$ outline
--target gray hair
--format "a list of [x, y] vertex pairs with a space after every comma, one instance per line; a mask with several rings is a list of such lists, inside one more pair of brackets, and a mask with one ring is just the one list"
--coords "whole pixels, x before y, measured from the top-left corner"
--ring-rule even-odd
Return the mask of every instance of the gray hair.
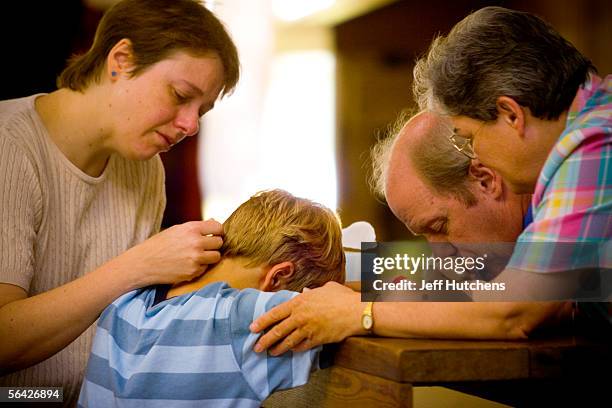
[[368, 181], [371, 189], [375, 196], [382, 199], [385, 199], [385, 187], [387, 179], [389, 163], [392, 150], [403, 128], [413, 115], [407, 112], [402, 112], [392, 125], [388, 129], [386, 135], [378, 139], [377, 143], [373, 146], [370, 152], [370, 156], [372, 164], [371, 174]]
[[[441, 117], [429, 131], [428, 137], [420, 137], [414, 143], [408, 158], [413, 164], [425, 184], [441, 195], [454, 197], [462, 202], [468, 207], [474, 205], [477, 201], [469, 185], [469, 171], [471, 160], [466, 156], [454, 148], [448, 137], [453, 133], [452, 125], [448, 119]], [[384, 197], [389, 167], [391, 152], [397, 141], [402, 129], [413, 116], [402, 115], [396, 122], [390, 135], [379, 141], [371, 150], [371, 155], [373, 167], [370, 185], [376, 195]]]
[[494, 121], [497, 117], [496, 101], [501, 96], [509, 96], [522, 106], [528, 107], [534, 116], [541, 119], [556, 119], [569, 108], [578, 89], [595, 69], [591, 62], [547, 23], [532, 14], [498, 7], [486, 7], [471, 14], [456, 25], [446, 37], [440, 36], [433, 41], [426, 56], [417, 61], [414, 70], [413, 92], [421, 109], [434, 109], [447, 114], [466, 116], [484, 121]]

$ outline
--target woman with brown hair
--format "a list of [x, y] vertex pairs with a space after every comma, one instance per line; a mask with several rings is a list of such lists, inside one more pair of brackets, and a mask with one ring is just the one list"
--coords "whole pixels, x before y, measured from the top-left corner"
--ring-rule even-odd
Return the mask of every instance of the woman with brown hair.
[[75, 402], [90, 346], [92, 331], [88, 329], [108, 304], [125, 292], [147, 285], [188, 281], [203, 274], [209, 264], [219, 261], [223, 228], [213, 220], [185, 223], [157, 234], [165, 206], [164, 173], [158, 153], [167, 150], [187, 136], [198, 134], [199, 118], [214, 106], [215, 101], [233, 90], [239, 78], [239, 63], [236, 48], [221, 22], [198, 2], [190, 0], [122, 0], [107, 12], [101, 21], [90, 51], [73, 59], [58, 80], [58, 91], [0, 102], [0, 281], [0, 376], [0, 386], [63, 386], [65, 405]]

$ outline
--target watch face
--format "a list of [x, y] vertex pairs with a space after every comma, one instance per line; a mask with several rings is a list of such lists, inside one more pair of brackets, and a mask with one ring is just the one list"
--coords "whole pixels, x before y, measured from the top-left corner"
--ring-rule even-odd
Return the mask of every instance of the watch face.
[[373, 321], [371, 316], [366, 315], [362, 317], [362, 325], [364, 329], [369, 330], [372, 328]]

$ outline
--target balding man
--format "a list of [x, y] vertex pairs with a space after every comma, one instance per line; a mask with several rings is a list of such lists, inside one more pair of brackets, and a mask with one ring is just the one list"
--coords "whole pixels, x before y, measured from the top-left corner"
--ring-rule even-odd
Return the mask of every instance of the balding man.
[[[528, 210], [529, 197], [517, 195], [509, 191], [499, 174], [476, 162], [472, 162], [454, 148], [448, 139], [450, 128], [442, 119], [430, 113], [421, 113], [410, 120], [396, 136], [381, 143], [374, 150], [377, 185], [379, 190], [384, 186], [385, 195], [395, 215], [403, 221], [412, 232], [423, 234], [429, 241], [513, 241], [523, 228], [523, 217]], [[311, 290], [272, 310], [254, 322], [250, 329], [258, 332], [277, 322], [275, 329], [262, 336], [255, 349], [261, 351], [280, 341], [270, 352], [274, 355], [290, 350], [305, 350], [320, 344], [340, 341], [348, 336], [372, 333], [380, 336], [399, 337], [421, 336], [442, 338], [525, 339], [534, 329], [550, 322], [556, 322], [571, 315], [571, 303], [550, 303], [509, 302], [493, 303], [418, 303], [380, 302], [373, 309], [373, 330], [362, 327], [361, 319], [367, 304], [361, 301], [361, 294], [338, 284], [327, 284], [321, 288]]]
[[472, 162], [452, 146], [446, 138], [452, 133], [452, 125], [431, 113], [421, 113], [412, 119], [398, 135], [382, 141], [373, 150], [375, 191], [385, 197], [394, 215], [415, 235], [422, 235], [430, 242], [513, 242], [523, 229], [523, 219], [529, 210], [530, 194], [519, 195], [512, 192], [498, 173], [477, 162]]

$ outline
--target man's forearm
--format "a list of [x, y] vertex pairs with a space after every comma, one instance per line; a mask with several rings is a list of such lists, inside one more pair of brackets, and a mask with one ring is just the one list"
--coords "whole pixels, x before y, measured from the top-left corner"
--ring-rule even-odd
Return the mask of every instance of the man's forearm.
[[379, 302], [374, 305], [374, 333], [379, 336], [394, 337], [462, 338], [479, 339], [526, 339], [532, 331], [548, 320], [556, 317], [564, 304], [559, 302], [417, 302], [408, 303]]

